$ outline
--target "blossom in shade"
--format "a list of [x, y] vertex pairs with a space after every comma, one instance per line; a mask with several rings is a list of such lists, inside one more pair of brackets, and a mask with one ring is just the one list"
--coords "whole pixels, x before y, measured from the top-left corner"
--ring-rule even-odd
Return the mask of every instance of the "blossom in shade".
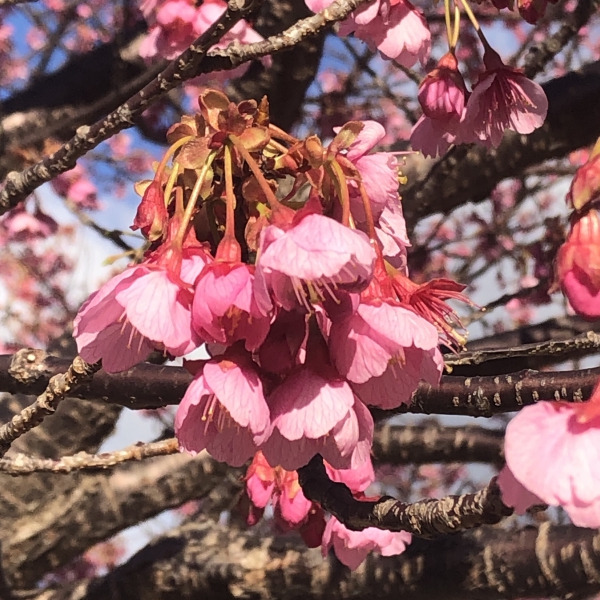
[[516, 481], [546, 504], [563, 507], [576, 526], [600, 528], [600, 389], [597, 385], [589, 402], [578, 403], [556, 402], [543, 402], [523, 408], [509, 424], [506, 431], [505, 446], [506, 462]]
[[256, 507], [264, 509], [270, 500], [273, 505], [277, 516], [290, 526], [296, 526], [306, 520], [313, 505], [304, 495], [298, 480], [298, 475], [296, 471], [288, 471], [279, 467], [271, 467], [260, 450], [255, 456], [246, 476], [246, 488], [249, 498]]
[[202, 341], [193, 330], [191, 324], [192, 291], [191, 286], [209, 259], [207, 253], [199, 251], [184, 251], [179, 269], [160, 262], [160, 257], [129, 268], [112, 279], [86, 301], [74, 319], [74, 335], [80, 355], [88, 362], [95, 362], [102, 359], [104, 369], [109, 372], [123, 371], [145, 359], [154, 348], [163, 349], [176, 356], [182, 356], [199, 346]]
[[400, 555], [412, 541], [412, 535], [407, 532], [392, 532], [371, 527], [360, 531], [353, 531], [348, 529], [332, 515], [326, 526], [322, 541], [322, 553], [325, 558], [332, 547], [338, 559], [352, 570], [357, 569], [371, 551], [377, 552], [384, 556]]
[[463, 79], [458, 67], [458, 63], [453, 52], [449, 52], [439, 60], [437, 67], [424, 78], [419, 87], [418, 98], [424, 113], [411, 131], [411, 142], [413, 149], [421, 151], [424, 155], [434, 157], [439, 154], [443, 154], [456, 139], [457, 132], [465, 115], [467, 97], [468, 93]]
[[286, 230], [273, 225], [266, 227], [261, 233], [261, 241], [255, 276], [255, 298], [263, 314], [268, 315], [272, 309], [272, 301], [287, 310], [294, 310], [301, 307], [309, 309], [313, 301], [319, 302], [328, 297], [334, 297], [338, 288], [354, 290], [364, 289], [370, 280], [375, 259], [375, 253], [366, 235], [342, 225], [331, 218], [316, 214], [309, 214]]
[[2, 227], [6, 232], [8, 238], [15, 241], [27, 241], [39, 237], [47, 237], [55, 233], [58, 229], [58, 225], [52, 217], [46, 214], [36, 205], [34, 212], [29, 212], [23, 203], [6, 213], [0, 221]]
[[245, 340], [246, 349], [251, 351], [257, 349], [264, 341], [269, 330], [270, 318], [263, 315], [256, 304], [253, 291], [254, 267], [240, 262], [234, 263], [215, 261], [203, 270], [196, 283], [192, 314], [192, 323], [199, 335], [205, 340], [227, 344], [231, 344], [238, 340]]
[[262, 383], [250, 356], [238, 351], [232, 351], [222, 356], [205, 362], [195, 375], [178, 408], [175, 420], [175, 433], [181, 448], [190, 453], [195, 454], [205, 449], [216, 459], [234, 466], [240, 466], [255, 454], [259, 445], [268, 437], [270, 430], [269, 409], [264, 396]]
[[410, 401], [412, 394], [422, 379], [436, 385], [441, 374], [441, 361], [438, 355], [438, 333], [434, 326], [413, 312], [391, 301], [373, 298], [368, 301], [359, 300], [355, 298], [345, 300], [353, 303], [352, 308], [333, 317], [328, 342], [333, 363], [341, 374], [354, 384], [355, 391], [365, 403], [389, 409]]
[[510, 129], [522, 134], [528, 134], [543, 125], [548, 109], [548, 101], [545, 93], [541, 86], [527, 78], [520, 70], [505, 65], [499, 56], [491, 47], [487, 46], [483, 58], [486, 70], [479, 78], [467, 102], [465, 117], [458, 136], [462, 143], [476, 142], [489, 147], [498, 147], [501, 141], [505, 130]]
[[[348, 35], [352, 33], [367, 44], [373, 50], [378, 50], [384, 58], [396, 61], [404, 67], [410, 68], [419, 60], [423, 65], [428, 58], [431, 48], [431, 35], [424, 16], [407, 0], [374, 0], [376, 1], [351, 14], [349, 18], [340, 24], [340, 35]], [[324, 3], [318, 0], [311, 0], [306, 2], [311, 10], [317, 10], [313, 7]]]
[[566, 241], [559, 250], [557, 256], [557, 275], [563, 292], [578, 315], [588, 319], [594, 319], [600, 317], [600, 216], [597, 210], [592, 209], [575, 222]]
[[304, 364], [285, 379], [273, 392], [269, 398], [273, 428], [271, 436], [261, 449], [269, 463], [274, 466], [280, 465], [287, 470], [294, 470], [308, 463], [315, 454], [320, 453], [333, 467], [346, 469], [359, 467], [369, 457], [373, 432], [373, 420], [368, 410], [354, 394], [349, 384], [330, 368], [318, 370]]

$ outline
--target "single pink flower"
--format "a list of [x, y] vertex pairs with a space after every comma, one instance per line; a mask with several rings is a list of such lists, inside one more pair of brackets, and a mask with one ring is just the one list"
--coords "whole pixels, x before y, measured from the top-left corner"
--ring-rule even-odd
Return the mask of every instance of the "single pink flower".
[[392, 532], [371, 527], [360, 531], [352, 531], [348, 529], [334, 517], [331, 517], [326, 526], [322, 542], [322, 553], [325, 558], [332, 546], [338, 559], [352, 570], [357, 569], [371, 551], [375, 551], [384, 556], [400, 555], [412, 541], [412, 535], [407, 532]]
[[530, 80], [519, 70], [506, 66], [494, 50], [487, 46], [484, 55], [484, 62], [486, 70], [479, 78], [467, 102], [465, 118], [461, 126], [459, 136], [462, 143], [476, 142], [489, 147], [498, 147], [507, 128], [522, 134], [528, 134], [543, 125], [548, 109], [548, 101], [545, 93], [541, 86]]
[[418, 98], [424, 113], [411, 131], [411, 142], [413, 149], [421, 151], [424, 155], [433, 157], [443, 154], [455, 140], [460, 124], [466, 113], [466, 99], [468, 94], [455, 56], [452, 52], [448, 52], [438, 63], [437, 67], [426, 76], [420, 85]]
[[178, 408], [175, 420], [175, 433], [182, 449], [194, 455], [205, 449], [217, 460], [225, 462], [233, 466], [240, 466], [256, 453], [259, 445], [268, 437], [270, 430], [269, 408], [264, 397], [262, 383], [250, 357], [239, 352], [232, 352], [221, 357], [207, 361], [196, 374]]
[[145, 359], [153, 348], [161, 348], [176, 356], [182, 356], [199, 346], [202, 340], [196, 335], [191, 326], [191, 312], [193, 296], [191, 286], [210, 258], [204, 251], [184, 251], [179, 272], [175, 272], [160, 262], [160, 257], [129, 268], [112, 279], [89, 298], [79, 311], [74, 321], [74, 335], [81, 355], [88, 363], [103, 359], [103, 368], [108, 372], [122, 371]]
[[248, 470], [246, 478], [246, 487], [249, 498], [258, 508], [264, 508], [271, 499], [277, 517], [290, 527], [296, 527], [306, 520], [313, 505], [304, 495], [298, 481], [298, 475], [296, 471], [287, 471], [279, 467], [271, 467], [260, 450], [255, 456], [253, 461]]
[[254, 267], [240, 262], [234, 263], [215, 261], [203, 270], [196, 283], [193, 306], [192, 319], [193, 326], [202, 338], [211, 341], [230, 345], [238, 340], [245, 340], [245, 348], [250, 351], [256, 350], [266, 338], [270, 325], [270, 318], [263, 316], [256, 303], [253, 291]]
[[[419, 61], [423, 64], [427, 61], [431, 48], [431, 36], [425, 17], [407, 0], [374, 0], [376, 1], [358, 10], [340, 25], [340, 35], [347, 35], [352, 33], [367, 44], [373, 50], [378, 50], [384, 58], [396, 61], [403, 66], [409, 68]], [[315, 3], [306, 2], [309, 7]]]
[[600, 528], [600, 389], [597, 385], [589, 401], [583, 403], [543, 402], [523, 408], [511, 421], [506, 429], [505, 448], [506, 462], [515, 479], [530, 492], [551, 506], [562, 506], [576, 526]]
[[255, 272], [255, 296], [262, 313], [268, 316], [272, 309], [272, 298], [276, 304], [287, 310], [294, 310], [301, 307], [309, 309], [312, 301], [319, 301], [335, 296], [336, 289], [361, 290], [367, 285], [372, 275], [375, 253], [364, 233], [348, 228], [328, 217], [316, 214], [309, 214], [285, 231], [274, 225], [266, 227], [261, 233], [261, 243]]
[[600, 216], [597, 210], [592, 209], [575, 222], [566, 241], [560, 248], [557, 255], [557, 276], [563, 292], [577, 314], [587, 319], [597, 319], [600, 315]]
[[356, 385], [354, 389], [364, 402], [386, 409], [394, 408], [403, 403], [408, 403], [421, 380], [436, 384], [441, 374], [441, 367], [438, 356], [438, 333], [435, 327], [411, 311], [395, 303], [376, 299], [358, 302], [355, 297], [353, 310], [348, 310], [345, 316], [332, 318], [333, 322], [329, 334], [329, 347], [333, 363], [341, 374]]
[[273, 427], [272, 435], [261, 449], [271, 465], [280, 465], [287, 470], [294, 470], [308, 463], [315, 454], [320, 453], [334, 468], [357, 468], [368, 458], [372, 441], [373, 422], [369, 412], [355, 396], [347, 382], [336, 375], [332, 368], [329, 375], [325, 372], [318, 373], [316, 369], [304, 365], [285, 379], [273, 392], [269, 398]]

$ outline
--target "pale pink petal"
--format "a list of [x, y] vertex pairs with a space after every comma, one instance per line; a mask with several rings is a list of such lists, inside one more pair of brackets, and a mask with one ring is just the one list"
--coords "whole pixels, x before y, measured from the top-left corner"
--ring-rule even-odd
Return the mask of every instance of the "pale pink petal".
[[275, 389], [269, 398], [273, 423], [279, 430], [283, 436], [290, 440], [298, 440], [304, 437], [316, 439], [326, 435], [344, 418], [354, 403], [354, 396], [347, 381], [326, 379], [308, 368], [302, 368], [291, 375]]
[[270, 422], [270, 412], [264, 397], [262, 383], [256, 371], [249, 365], [224, 359], [218, 362], [211, 361], [204, 365], [203, 372], [204, 380], [231, 416], [241, 427], [248, 428], [256, 435], [262, 434], [268, 429]]
[[[359, 133], [354, 141], [347, 150], [347, 158], [353, 162], [361, 158], [369, 152], [379, 143], [385, 138], [386, 134], [385, 128], [379, 123], [373, 120], [363, 121], [363, 128]], [[377, 2], [367, 7], [371, 9], [376, 6]], [[336, 128], [333, 130], [337, 133], [341, 128]]]
[[513, 507], [516, 513], [521, 515], [525, 514], [528, 509], [536, 505], [543, 505], [544, 503], [539, 497], [532, 493], [519, 482], [515, 478], [513, 474], [506, 465], [501, 471], [498, 476], [497, 482], [501, 490], [502, 496], [502, 500], [506, 506]]

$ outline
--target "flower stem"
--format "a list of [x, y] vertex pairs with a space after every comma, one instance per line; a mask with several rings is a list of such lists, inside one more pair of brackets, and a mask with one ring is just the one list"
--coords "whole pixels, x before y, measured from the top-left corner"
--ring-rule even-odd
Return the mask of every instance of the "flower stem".
[[195, 183], [187, 203], [185, 210], [174, 244], [179, 247], [183, 247], [183, 243], [188, 228], [191, 221], [202, 186], [211, 166], [216, 154], [213, 150], [209, 155]]
[[231, 147], [226, 142], [224, 149], [224, 161], [225, 183], [226, 207], [226, 216], [225, 233], [224, 237], [230, 239], [235, 239], [235, 227], [234, 223], [235, 217], [235, 213], [234, 215], [236, 201], [233, 188], [232, 159]]
[[346, 176], [345, 175], [338, 161], [334, 159], [325, 165], [328, 170], [331, 170], [332, 179], [342, 206], [342, 224], [346, 226], [350, 226], [350, 201]]

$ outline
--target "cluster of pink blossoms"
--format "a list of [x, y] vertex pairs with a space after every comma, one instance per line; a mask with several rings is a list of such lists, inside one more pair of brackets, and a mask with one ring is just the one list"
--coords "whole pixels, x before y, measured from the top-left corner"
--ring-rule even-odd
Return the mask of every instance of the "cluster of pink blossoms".
[[[334, 470], [359, 469], [369, 465], [374, 423], [367, 405], [390, 410], [408, 401], [421, 380], [437, 384], [443, 366], [438, 344], [440, 333], [449, 344], [453, 341], [452, 312], [444, 300], [461, 297], [462, 286], [447, 280], [435, 280], [419, 287], [393, 265], [403, 262], [408, 242], [399, 200], [397, 166], [392, 154], [370, 152], [386, 132], [375, 122], [349, 122], [326, 148], [316, 136], [298, 140], [269, 123], [267, 102], [246, 101], [235, 105], [219, 92], [208, 90], [199, 97], [200, 113], [173, 126], [167, 135], [170, 146], [153, 179], [137, 186], [143, 196], [134, 224], [149, 239], [144, 261], [125, 270], [89, 298], [76, 317], [74, 333], [81, 356], [90, 363], [102, 359], [105, 371], [125, 371], [157, 349], [170, 356], [183, 356], [205, 343], [211, 359], [186, 363], [194, 377], [176, 413], [175, 430], [182, 449], [194, 453], [207, 449], [216, 459], [239, 467], [259, 452], [269, 466], [291, 472], [306, 464], [318, 452]], [[341, 530], [331, 523], [326, 531], [334, 546]]]
[[452, 144], [478, 143], [487, 147], [498, 147], [506, 129], [528, 135], [543, 124], [548, 110], [547, 98], [541, 86], [530, 80], [519, 70], [505, 65], [499, 56], [486, 42], [483, 60], [485, 69], [470, 93], [459, 70], [454, 51], [449, 51], [438, 63], [437, 67], [424, 78], [420, 85], [418, 98], [424, 114], [412, 129], [410, 140], [413, 148], [421, 151], [424, 155], [433, 157], [445, 153]]

